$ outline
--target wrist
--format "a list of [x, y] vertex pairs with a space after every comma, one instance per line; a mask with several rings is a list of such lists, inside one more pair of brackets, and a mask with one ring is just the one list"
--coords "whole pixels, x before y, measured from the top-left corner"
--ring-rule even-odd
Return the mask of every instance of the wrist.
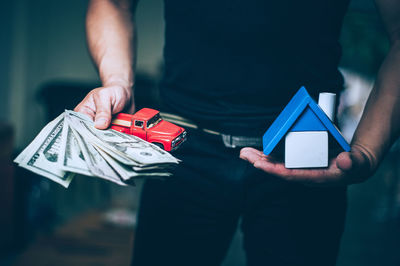
[[102, 82], [103, 87], [114, 87], [116, 86], [122, 88], [126, 94], [130, 99], [131, 95], [132, 97], [134, 84], [133, 80], [130, 80], [119, 77], [110, 77], [108, 78]]

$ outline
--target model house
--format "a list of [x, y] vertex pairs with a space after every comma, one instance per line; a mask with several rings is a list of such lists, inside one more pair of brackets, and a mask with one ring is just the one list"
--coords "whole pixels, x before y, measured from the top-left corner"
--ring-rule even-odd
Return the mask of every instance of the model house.
[[349, 152], [351, 148], [333, 122], [335, 111], [335, 101], [336, 95], [332, 93], [320, 93], [318, 104], [314, 101], [305, 88], [301, 87], [291, 100], [279, 115], [263, 136], [263, 150], [264, 154], [269, 155], [283, 138], [285, 138], [284, 142], [285, 146], [285, 168], [311, 168], [328, 167], [329, 147], [329, 138], [333, 137], [342, 149]]

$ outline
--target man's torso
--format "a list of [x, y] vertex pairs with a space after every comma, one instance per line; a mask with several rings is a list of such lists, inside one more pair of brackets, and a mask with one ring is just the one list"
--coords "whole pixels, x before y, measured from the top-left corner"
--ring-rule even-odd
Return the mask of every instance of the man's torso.
[[310, 0], [303, 1], [221, 0], [188, 1], [178, 0], [165, 0], [165, 17], [166, 25], [164, 54], [165, 64], [165, 71], [161, 86], [161, 94], [165, 105], [173, 111], [196, 121], [206, 127], [226, 133], [240, 135], [260, 135], [265, 130], [299, 87], [305, 85], [310, 93], [316, 95], [320, 91], [338, 92], [342, 86], [343, 80], [337, 69], [341, 52], [338, 40], [343, 17], [349, 0], [330, 0], [326, 1]]

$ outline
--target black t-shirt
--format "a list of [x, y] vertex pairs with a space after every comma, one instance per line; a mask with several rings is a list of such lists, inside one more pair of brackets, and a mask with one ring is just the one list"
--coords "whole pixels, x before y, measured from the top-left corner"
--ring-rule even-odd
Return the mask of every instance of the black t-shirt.
[[203, 0], [199, 1], [177, 0], [165, 0], [165, 44], [164, 51], [165, 71], [161, 86], [161, 94], [164, 104], [173, 111], [197, 122], [203, 127], [235, 135], [261, 135], [300, 87], [304, 85], [315, 98], [320, 91], [339, 92], [343, 85], [343, 79], [337, 68], [342, 50], [338, 41], [343, 18], [348, 5], [348, 0], [273, 0]]

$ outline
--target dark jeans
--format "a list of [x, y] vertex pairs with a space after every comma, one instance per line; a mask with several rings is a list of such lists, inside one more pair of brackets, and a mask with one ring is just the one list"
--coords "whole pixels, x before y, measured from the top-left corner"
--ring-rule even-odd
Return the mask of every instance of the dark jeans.
[[340, 240], [343, 231], [346, 208], [346, 188], [318, 188], [287, 182], [256, 169], [251, 165], [239, 158], [239, 149], [224, 148], [220, 137], [190, 130], [187, 141], [174, 155], [183, 160], [172, 177], [165, 181], [159, 180], [147, 180], [143, 189], [134, 244], [133, 266], [206, 266], [221, 265], [236, 229], [239, 218], [242, 217], [241, 229], [244, 235], [244, 247], [247, 258], [247, 265], [289, 265], [326, 266], [335, 264]]

